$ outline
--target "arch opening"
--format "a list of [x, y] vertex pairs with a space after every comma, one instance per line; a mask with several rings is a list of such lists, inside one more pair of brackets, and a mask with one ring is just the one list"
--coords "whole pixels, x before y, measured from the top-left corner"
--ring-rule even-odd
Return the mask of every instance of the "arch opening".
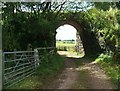
[[85, 55], [84, 50], [83, 44], [80, 36], [78, 31], [73, 25], [69, 24], [65, 23], [67, 24], [63, 24], [56, 29], [56, 45], [57, 51], [67, 51], [71, 54], [73, 54], [70, 56], [74, 56], [77, 55], [79, 57], [83, 57]]

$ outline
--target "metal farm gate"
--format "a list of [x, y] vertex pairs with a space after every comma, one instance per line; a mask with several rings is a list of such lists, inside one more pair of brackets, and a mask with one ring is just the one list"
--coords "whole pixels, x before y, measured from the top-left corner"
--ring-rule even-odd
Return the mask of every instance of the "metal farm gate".
[[22, 80], [29, 76], [34, 74], [35, 72], [36, 66], [37, 68], [40, 64], [41, 59], [45, 57], [41, 54], [44, 51], [42, 50], [47, 51], [48, 56], [49, 55], [53, 54], [55, 50], [54, 49], [56, 48], [52, 47], [48, 47], [46, 48], [38, 48], [33, 50], [35, 51], [24, 51], [8, 52], [3, 52], [2, 63], [3, 63], [2, 66], [2, 74], [3, 78], [2, 80], [3, 88], [8, 88], [12, 86]]

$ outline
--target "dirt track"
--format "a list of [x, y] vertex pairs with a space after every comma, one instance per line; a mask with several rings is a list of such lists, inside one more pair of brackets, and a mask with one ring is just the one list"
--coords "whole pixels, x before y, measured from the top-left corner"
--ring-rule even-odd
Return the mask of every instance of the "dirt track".
[[[64, 51], [62, 51], [58, 52], [58, 53], [65, 58], [65, 69], [63, 71], [58, 77], [55, 81], [53, 81], [49, 87], [49, 89], [113, 89], [115, 88], [113, 84], [111, 82], [108, 76], [106, 76], [105, 72], [100, 68], [98, 64], [94, 63], [91, 63], [88, 59], [82, 58], [78, 58], [70, 57], [70, 54], [69, 53]], [[80, 66], [76, 65], [75, 62], [76, 61], [81, 61], [81, 62]]]

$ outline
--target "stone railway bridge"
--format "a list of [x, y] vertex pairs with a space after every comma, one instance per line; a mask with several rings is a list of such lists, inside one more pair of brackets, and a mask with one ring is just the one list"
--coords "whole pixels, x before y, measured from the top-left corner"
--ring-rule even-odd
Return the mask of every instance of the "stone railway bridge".
[[82, 41], [84, 50], [86, 56], [91, 55], [95, 55], [100, 53], [101, 52], [101, 48], [97, 39], [96, 38], [95, 34], [91, 31], [88, 29], [89, 30], [84, 30], [84, 29], [80, 22], [75, 19], [68, 19], [64, 20], [61, 22], [60, 23], [58, 26], [59, 28], [61, 25], [68, 24], [74, 27], [74, 29], [75, 27]]

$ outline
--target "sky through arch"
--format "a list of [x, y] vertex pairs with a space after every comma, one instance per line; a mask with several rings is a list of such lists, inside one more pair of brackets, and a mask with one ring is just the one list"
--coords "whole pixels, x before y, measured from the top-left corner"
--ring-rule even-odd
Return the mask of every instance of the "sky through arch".
[[66, 24], [61, 26], [55, 31], [57, 32], [56, 37], [57, 40], [76, 40], [76, 33], [77, 31], [73, 26]]

